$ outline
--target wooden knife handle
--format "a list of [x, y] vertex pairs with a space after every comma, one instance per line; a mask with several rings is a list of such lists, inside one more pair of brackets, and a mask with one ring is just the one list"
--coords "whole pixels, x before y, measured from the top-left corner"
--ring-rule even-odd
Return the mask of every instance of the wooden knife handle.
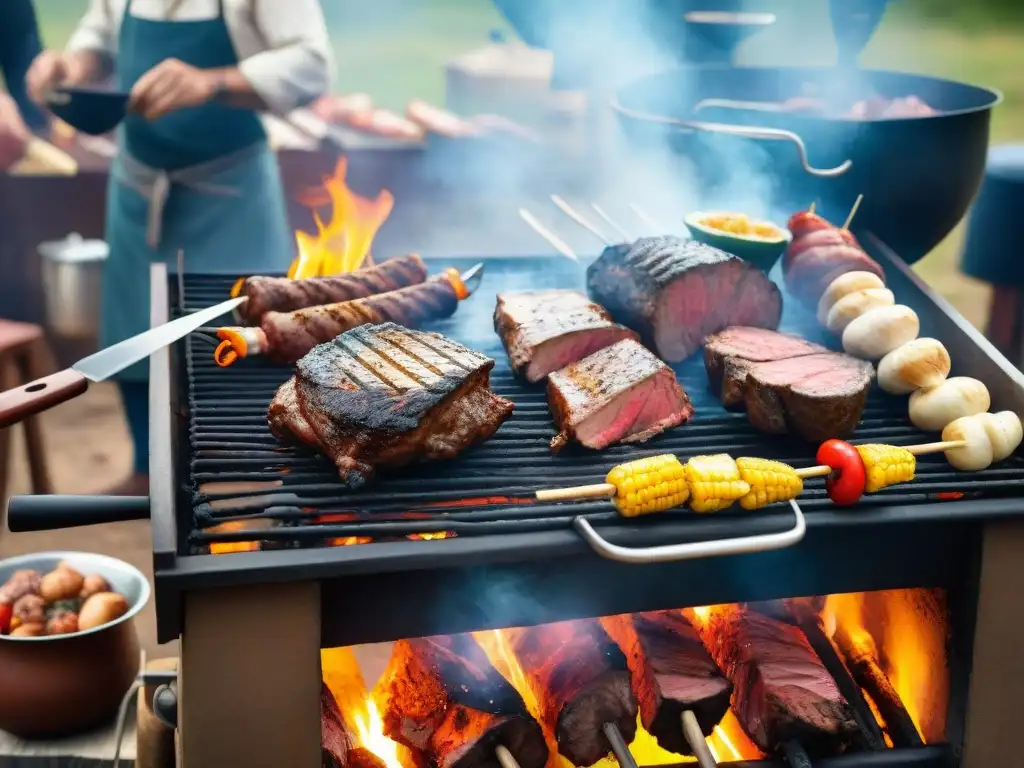
[[84, 393], [88, 387], [88, 381], [83, 375], [72, 369], [67, 369], [22, 386], [0, 393], [0, 428], [8, 427]]

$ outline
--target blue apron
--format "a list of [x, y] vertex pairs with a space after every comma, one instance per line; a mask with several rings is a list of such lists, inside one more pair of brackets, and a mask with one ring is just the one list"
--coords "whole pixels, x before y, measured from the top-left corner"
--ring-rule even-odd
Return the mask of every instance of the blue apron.
[[[110, 252], [103, 279], [101, 343], [105, 347], [150, 328], [149, 268], [153, 260], [176, 264], [178, 251], [183, 252], [185, 271], [240, 275], [287, 269], [292, 248], [278, 167], [257, 113], [211, 103], [178, 111], [152, 122], [130, 114], [119, 131], [119, 155], [112, 168], [107, 200], [106, 235]], [[202, 69], [236, 66], [238, 61], [221, 9], [215, 19], [192, 21], [158, 21], [133, 17], [129, 0], [120, 29], [117, 78], [120, 89], [127, 91], [146, 71], [172, 57]], [[121, 381], [143, 381], [149, 377], [147, 360], [118, 375]]]

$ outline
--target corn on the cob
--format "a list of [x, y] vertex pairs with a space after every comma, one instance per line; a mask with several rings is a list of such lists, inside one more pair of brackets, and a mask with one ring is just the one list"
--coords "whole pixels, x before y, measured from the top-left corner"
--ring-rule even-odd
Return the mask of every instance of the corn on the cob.
[[803, 482], [794, 469], [788, 465], [777, 461], [759, 458], [742, 457], [735, 460], [740, 476], [749, 486], [750, 490], [738, 500], [740, 505], [745, 510], [755, 510], [770, 504], [788, 501], [798, 496], [803, 490]]
[[606, 477], [606, 482], [616, 487], [616, 495], [613, 500], [618, 512], [626, 518], [663, 511], [679, 506], [686, 502], [689, 493], [684, 476], [684, 469], [675, 455], [667, 454], [631, 461], [613, 468]]
[[712, 512], [727, 508], [735, 501], [750, 492], [750, 485], [742, 477], [735, 461], [726, 454], [717, 454], [692, 457], [683, 468], [691, 498], [690, 503], [691, 509], [698, 513]]
[[916, 465], [916, 457], [904, 448], [881, 444], [868, 444], [855, 446], [864, 464], [866, 472], [865, 492], [871, 493], [891, 485], [912, 481], [915, 475]]

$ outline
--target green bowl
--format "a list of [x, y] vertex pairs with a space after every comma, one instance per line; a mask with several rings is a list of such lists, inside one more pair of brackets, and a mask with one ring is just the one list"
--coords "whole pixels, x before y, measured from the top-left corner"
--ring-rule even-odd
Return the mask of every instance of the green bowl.
[[771, 227], [778, 237], [767, 238], [758, 236], [732, 233], [710, 227], [705, 222], [710, 218], [738, 215], [731, 212], [717, 211], [707, 212], [697, 211], [686, 216], [684, 221], [693, 239], [732, 254], [768, 273], [783, 253], [791, 240], [791, 235], [788, 230], [766, 221], [749, 220], [752, 225]]

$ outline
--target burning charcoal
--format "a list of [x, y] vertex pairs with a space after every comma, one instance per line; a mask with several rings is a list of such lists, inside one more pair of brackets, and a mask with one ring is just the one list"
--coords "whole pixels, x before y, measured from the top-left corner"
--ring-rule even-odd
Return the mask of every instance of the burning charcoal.
[[383, 719], [385, 734], [395, 741], [421, 754], [436, 768], [500, 768], [495, 750], [500, 744], [508, 749], [522, 768], [543, 768], [549, 754], [540, 726], [528, 712], [522, 698], [491, 664], [483, 650], [469, 634], [396, 641], [388, 665], [374, 694]]
[[513, 371], [531, 382], [539, 382], [548, 374], [578, 361], [590, 354], [623, 339], [637, 339], [637, 333], [614, 323], [606, 310], [574, 290], [542, 290], [498, 294], [494, 316], [494, 327], [505, 348]]
[[692, 754], [692, 750], [684, 736], [681, 725], [682, 712], [693, 711], [704, 735], [709, 735], [728, 710], [732, 689], [702, 645], [696, 630], [681, 612], [653, 612], [603, 619], [601, 623], [623, 651], [631, 674], [633, 690], [639, 703], [642, 724], [664, 749], [679, 754]]
[[605, 723], [611, 723], [619, 729], [628, 745], [635, 737], [638, 706], [630, 686], [630, 678], [624, 654], [608, 636], [597, 621], [583, 620], [513, 630], [509, 630], [510, 644], [529, 682], [531, 688], [540, 701], [544, 723], [555, 735], [560, 754], [580, 768], [591, 766], [609, 754], [610, 746], [602, 730]]
[[800, 630], [793, 625], [741, 608], [712, 609], [708, 621], [700, 626], [701, 639], [713, 658], [733, 684], [732, 708], [744, 729], [759, 748], [766, 753], [780, 753], [787, 742], [795, 739], [810, 755], [828, 755], [844, 751], [858, 730], [850, 706]]
[[385, 763], [367, 749], [356, 746], [356, 742], [346, 726], [334, 697], [326, 684], [322, 684], [321, 698], [322, 768], [385, 768]]

